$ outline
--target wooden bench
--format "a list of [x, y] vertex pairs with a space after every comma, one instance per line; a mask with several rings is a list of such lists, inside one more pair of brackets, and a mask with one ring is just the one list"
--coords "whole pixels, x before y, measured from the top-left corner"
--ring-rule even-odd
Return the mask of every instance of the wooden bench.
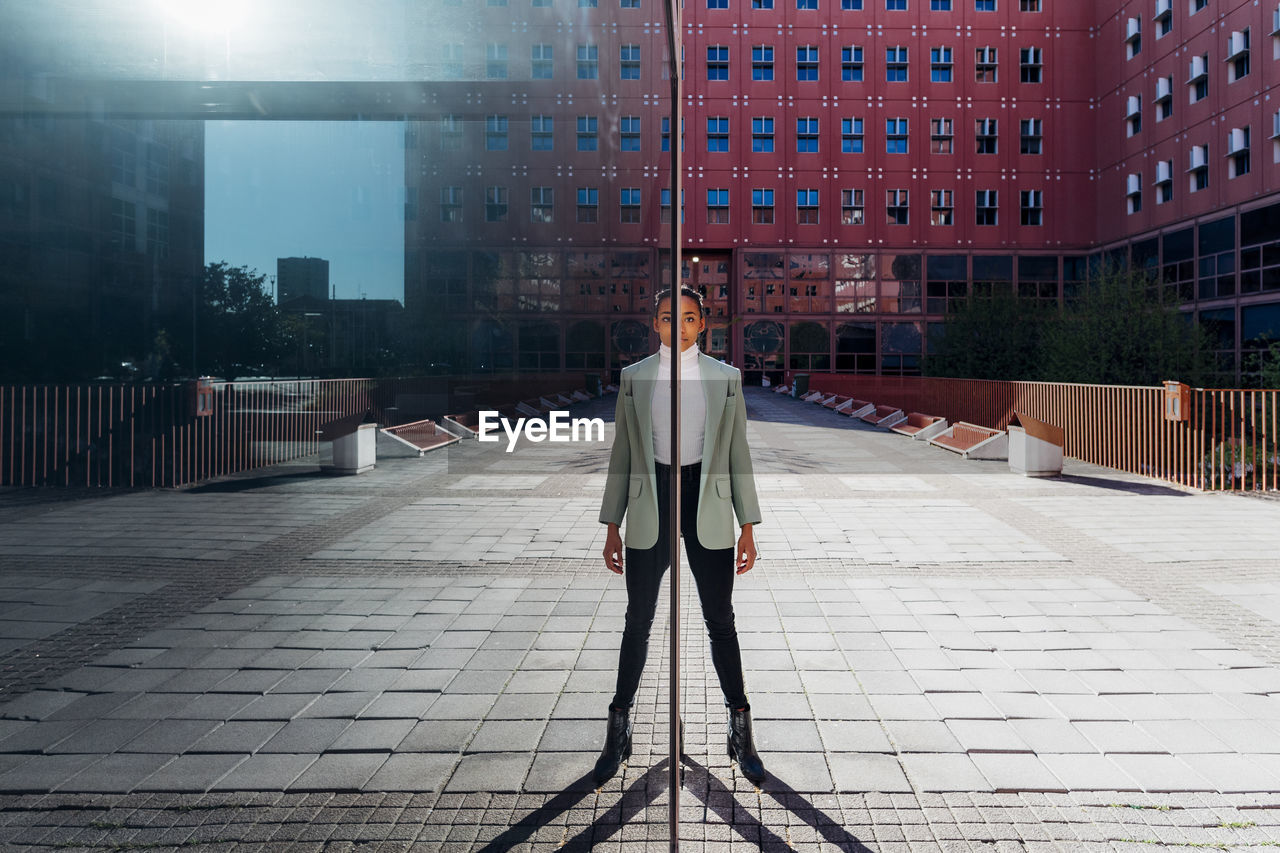
[[871, 425], [887, 429], [905, 420], [906, 416], [899, 408], [887, 405], [876, 406], [873, 411], [858, 416], [861, 420]]
[[1006, 432], [964, 422], [958, 422], [929, 440], [931, 444], [961, 455], [965, 458], [988, 459], [1007, 459], [1008, 445], [1008, 437]]
[[908, 414], [905, 421], [890, 428], [896, 433], [908, 436], [916, 440], [926, 440], [942, 432], [948, 426], [945, 418], [913, 412]]
[[844, 414], [850, 417], [859, 417], [875, 410], [875, 405], [868, 401], [861, 400], [854, 398], [849, 401], [847, 405], [843, 405], [836, 408], [837, 412]]
[[823, 403], [824, 407], [834, 410], [845, 403], [851, 401], [852, 398], [846, 396], [836, 395]]

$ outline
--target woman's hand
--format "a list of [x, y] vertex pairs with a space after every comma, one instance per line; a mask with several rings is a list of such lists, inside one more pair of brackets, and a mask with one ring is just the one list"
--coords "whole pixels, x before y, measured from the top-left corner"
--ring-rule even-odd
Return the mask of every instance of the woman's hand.
[[757, 558], [757, 550], [753, 539], [752, 524], [748, 523], [742, 526], [742, 531], [737, 544], [737, 554], [735, 563], [737, 575], [742, 575], [752, 568]]
[[609, 523], [607, 527], [606, 540], [603, 555], [608, 569], [617, 574], [623, 574], [623, 544], [617, 524]]

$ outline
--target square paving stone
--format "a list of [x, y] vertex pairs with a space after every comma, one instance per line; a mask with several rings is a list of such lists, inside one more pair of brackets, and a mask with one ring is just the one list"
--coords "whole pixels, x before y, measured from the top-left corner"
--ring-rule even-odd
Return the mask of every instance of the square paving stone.
[[844, 695], [836, 694], [810, 693], [808, 698], [813, 711], [813, 715], [816, 719], [877, 721], [878, 716], [871, 706], [868, 699], [860, 694]]
[[[607, 718], [609, 704], [612, 698], [612, 692], [566, 692], [559, 695], [551, 715], [551, 719], [570, 719], [603, 720]], [[491, 713], [489, 718], [494, 719], [495, 715]]]
[[299, 714], [316, 699], [313, 695], [300, 693], [284, 694], [273, 693], [256, 698], [234, 714], [234, 718], [253, 720], [290, 720]]
[[960, 720], [949, 720], [945, 723], [965, 750], [970, 751], [978, 750], [983, 751], [1025, 752], [1030, 749], [1006, 720], [976, 720], [962, 719]]
[[445, 787], [445, 792], [517, 792], [522, 790], [524, 781], [533, 762], [534, 752], [476, 753], [464, 755]]
[[391, 755], [363, 787], [367, 791], [396, 791], [429, 792], [440, 790], [458, 760], [457, 754], [451, 752], [446, 754], [434, 753], [399, 753]]
[[1204, 777], [1215, 790], [1221, 793], [1252, 792], [1266, 792], [1273, 793], [1280, 789], [1280, 775], [1275, 768], [1274, 756], [1245, 756], [1234, 754], [1197, 754], [1179, 756], [1192, 770]]
[[882, 725], [877, 721], [819, 720], [816, 725], [824, 748], [828, 753], [843, 752], [869, 752], [889, 753], [894, 752]]
[[457, 673], [451, 670], [409, 669], [401, 672], [388, 689], [395, 691], [420, 691], [441, 692]]
[[453, 695], [443, 694], [422, 713], [422, 719], [444, 719], [477, 720], [483, 718], [495, 702], [496, 697], [490, 694]]
[[909, 753], [900, 756], [902, 764], [917, 790], [931, 792], [968, 791], [989, 791], [993, 789], [968, 755], [945, 753]]
[[13, 793], [45, 793], [51, 791], [58, 785], [100, 759], [98, 755], [71, 754], [67, 755], [38, 755], [0, 776], [0, 792]]
[[440, 699], [440, 694], [417, 692], [387, 692], [381, 694], [360, 712], [359, 719], [421, 719]]
[[[90, 721], [86, 724], [77, 728], [71, 735], [47, 747], [46, 751], [52, 753], [83, 753], [100, 754], [114, 752], [135, 738], [152, 725], [152, 721], [142, 720], [122, 720], [104, 719]], [[6, 746], [0, 741], [0, 750]], [[49, 725], [44, 722], [35, 725]]]
[[464, 670], [456, 675], [444, 689], [445, 693], [452, 695], [465, 694], [496, 694], [502, 691], [514, 673], [510, 670]]
[[351, 722], [346, 720], [328, 719], [298, 719], [287, 722], [275, 736], [260, 748], [259, 752], [272, 753], [318, 754], [330, 748]]
[[[299, 719], [312, 718], [356, 719], [380, 694], [371, 691], [326, 693], [319, 696], [296, 715]], [[433, 700], [424, 698], [424, 703]]]
[[599, 750], [592, 752], [565, 752], [550, 754], [541, 753], [536, 756], [523, 788], [526, 792], [545, 793], [558, 793], [567, 791], [586, 792], [592, 790], [594, 786], [591, 774]]
[[118, 753], [108, 755], [56, 786], [59, 792], [110, 793], [123, 794], [129, 792], [145, 778], [154, 773], [170, 761], [172, 757], [167, 755]]
[[1135, 724], [1127, 721], [1077, 721], [1072, 724], [1103, 753], [1167, 753], [1166, 748]]
[[[801, 794], [830, 793], [833, 789], [832, 777], [824, 755], [819, 752], [772, 752], [760, 755], [769, 774], [760, 787], [765, 791], [781, 790], [780, 782]], [[740, 771], [734, 761], [733, 772], [736, 779], [742, 779]]]
[[394, 751], [416, 724], [416, 720], [402, 719], [361, 719], [352, 722], [332, 744], [328, 750], [340, 752], [353, 752]]
[[289, 785], [287, 791], [348, 791], [361, 790], [388, 758], [385, 752], [371, 753], [333, 753], [322, 755]]
[[466, 746], [480, 725], [479, 721], [432, 720], [417, 723], [397, 747], [396, 753], [417, 752], [441, 752], [458, 753]]
[[1234, 751], [1229, 745], [1209, 731], [1205, 726], [1198, 722], [1189, 720], [1154, 720], [1140, 722], [1138, 727], [1162, 746], [1162, 751], [1186, 758], [1189, 754], [1204, 753], [1226, 753]]
[[1097, 753], [1098, 749], [1070, 722], [1060, 719], [1013, 719], [1009, 724], [1018, 737], [1034, 752], [1042, 754], [1047, 753]]
[[1027, 753], [970, 753], [969, 757], [996, 791], [1067, 791], [1066, 786], [1053, 775], [1036, 755]]
[[1071, 791], [1129, 791], [1142, 790], [1141, 786], [1110, 757], [1096, 754], [1041, 754], [1040, 758], [1048, 769]]
[[254, 753], [285, 726], [284, 721], [231, 721], [223, 724], [190, 746], [186, 751], [201, 753]]
[[217, 754], [193, 754], [178, 756], [135, 786], [135, 790], [165, 792], [173, 791], [190, 792], [199, 792], [208, 790], [221, 778], [248, 756], [244, 755]]
[[214, 784], [213, 790], [272, 791], [281, 791], [301, 775], [304, 770], [318, 759], [316, 755], [302, 754], [252, 754]]
[[1197, 791], [1215, 790], [1213, 786], [1206, 779], [1178, 757], [1169, 755], [1111, 754], [1109, 757], [1141, 786], [1143, 790], [1154, 792]]
[[[541, 694], [504, 694], [500, 696], [486, 715], [487, 719], [509, 719], [514, 720], [537, 719], [546, 719], [551, 716], [552, 710], [559, 698], [556, 694], [543, 693]], [[606, 710], [612, 693], [605, 703]], [[433, 717], [429, 712], [427, 718]]]
[[572, 752], [588, 750], [594, 750], [598, 753], [603, 746], [605, 731], [605, 720], [601, 719], [593, 719], [551, 720], [546, 726], [537, 747], [540, 752]]
[[821, 752], [823, 747], [816, 724], [811, 720], [785, 720], [765, 718], [754, 722], [754, 732], [757, 748], [763, 754], [784, 751], [793, 753], [804, 752]]
[[752, 719], [812, 720], [813, 714], [806, 695], [802, 693], [765, 693], [757, 692], [751, 705]]
[[836, 793], [887, 792], [912, 792], [911, 787], [896, 757], [889, 755], [861, 753], [832, 753], [827, 756]]
[[193, 744], [220, 726], [222, 722], [209, 720], [161, 720], [152, 724], [146, 720], [148, 727], [136, 737], [120, 747], [119, 752], [140, 753], [154, 753], [174, 755], [184, 752]]
[[539, 740], [546, 726], [545, 721], [524, 721], [490, 720], [482, 724], [466, 748], [468, 753], [477, 752], [505, 752], [510, 753], [532, 748]]

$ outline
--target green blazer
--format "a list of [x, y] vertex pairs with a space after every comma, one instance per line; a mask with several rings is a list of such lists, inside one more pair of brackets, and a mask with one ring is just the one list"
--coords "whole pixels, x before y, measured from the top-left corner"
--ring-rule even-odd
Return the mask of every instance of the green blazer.
[[[745, 431], [746, 417], [740, 370], [700, 352], [698, 362], [707, 405], [698, 492], [697, 536], [702, 546], [712, 549], [733, 548], [736, 542], [733, 520], [735, 512], [739, 524], [760, 524], [761, 518]], [[615, 413], [615, 432], [599, 522], [621, 524], [626, 516], [625, 546], [638, 549], [654, 547], [658, 534], [658, 513], [653, 445], [652, 396], [660, 364], [657, 353], [622, 369]]]

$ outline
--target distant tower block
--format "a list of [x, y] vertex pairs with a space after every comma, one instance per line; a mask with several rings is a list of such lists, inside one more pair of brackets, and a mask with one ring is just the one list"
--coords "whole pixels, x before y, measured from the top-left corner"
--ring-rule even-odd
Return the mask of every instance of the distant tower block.
[[329, 299], [329, 261], [321, 258], [301, 257], [277, 258], [278, 294], [278, 305], [304, 296], [323, 301]]

